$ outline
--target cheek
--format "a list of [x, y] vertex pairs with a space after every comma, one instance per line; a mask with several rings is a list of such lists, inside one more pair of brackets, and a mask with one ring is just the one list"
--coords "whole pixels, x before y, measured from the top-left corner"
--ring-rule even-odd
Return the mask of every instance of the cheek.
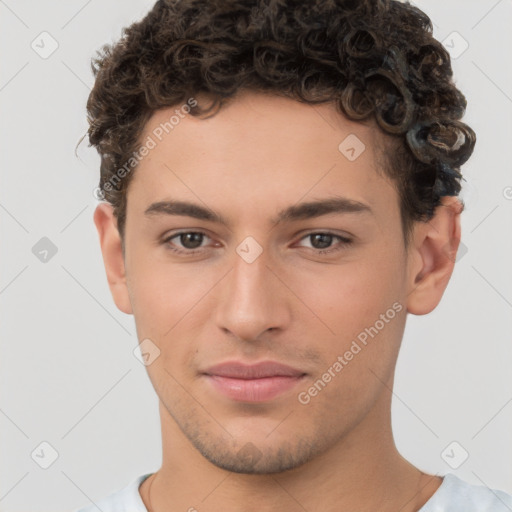
[[144, 252], [135, 250], [127, 270], [130, 277], [129, 282], [129, 290], [135, 317], [137, 323], [151, 329], [155, 335], [162, 336], [188, 312], [207, 290], [207, 281], [196, 272], [192, 273], [187, 267], [169, 263], [158, 257], [149, 258]]
[[305, 304], [339, 336], [344, 337], [356, 334], [357, 330], [372, 324], [401, 297], [400, 263], [394, 258], [389, 257], [380, 251], [381, 257], [366, 256], [359, 261], [352, 261], [339, 265], [326, 265], [318, 268], [313, 272], [302, 269], [298, 269], [290, 276], [299, 297], [304, 297]]
[[[331, 416], [340, 422], [353, 420], [369, 408], [392, 376], [405, 326], [405, 308], [401, 301], [398, 275], [399, 265], [374, 261], [345, 267], [340, 267], [322, 277], [317, 275], [315, 279], [308, 279], [301, 292], [307, 296], [312, 309], [320, 319], [313, 318], [303, 325], [304, 332], [318, 332], [316, 339], [321, 340], [315, 347], [321, 354], [323, 365], [309, 386], [303, 390], [306, 399], [311, 399], [312, 410], [326, 418]], [[334, 405], [339, 414], [332, 409]], [[347, 411], [351, 411], [346, 419]]]
[[158, 347], [159, 353], [158, 358], [146, 368], [153, 384], [161, 395], [168, 386], [175, 395], [177, 385], [172, 376], [181, 381], [183, 369], [189, 368], [190, 359], [194, 353], [193, 342], [195, 338], [190, 322], [194, 317], [195, 307], [206, 292], [206, 285], [198, 274], [184, 276], [177, 265], [172, 266], [155, 262], [148, 262], [141, 259], [138, 265], [134, 264], [131, 269], [132, 275], [129, 286], [137, 333], [139, 341], [149, 339]]
[[378, 387], [379, 382], [369, 369], [386, 380], [395, 363], [403, 333], [405, 322], [405, 307], [402, 303], [400, 259], [382, 249], [358, 261], [343, 265], [325, 267], [325, 270], [314, 275], [302, 274], [302, 278], [295, 283], [301, 283], [297, 295], [307, 298], [307, 304], [318, 317], [309, 319], [303, 326], [303, 330], [318, 333], [317, 338], [323, 340], [317, 349], [321, 350], [326, 372], [341, 357], [343, 370], [337, 374], [345, 376], [341, 379], [335, 379], [337, 383], [332, 388], [340, 386], [358, 393], [371, 393], [371, 381]]

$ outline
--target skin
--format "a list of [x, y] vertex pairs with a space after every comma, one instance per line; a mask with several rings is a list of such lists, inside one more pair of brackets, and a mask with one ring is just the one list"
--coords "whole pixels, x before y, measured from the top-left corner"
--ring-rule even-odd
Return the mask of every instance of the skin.
[[[437, 306], [451, 277], [460, 236], [461, 202], [447, 196], [430, 222], [415, 224], [411, 244], [405, 249], [396, 187], [377, 167], [377, 143], [386, 137], [373, 123], [349, 122], [329, 104], [313, 106], [276, 96], [246, 91], [208, 120], [187, 115], [139, 164], [128, 190], [124, 252], [111, 205], [99, 204], [94, 215], [111, 292], [119, 310], [134, 315], [139, 341], [149, 338], [162, 352], [146, 369], [159, 399], [163, 446], [162, 467], [139, 488], [147, 508], [156, 512], [190, 510], [218, 512], [354, 510], [363, 511], [417, 511], [433, 495], [443, 479], [421, 472], [402, 457], [396, 449], [391, 428], [391, 399], [395, 367], [408, 313], [424, 316]], [[307, 375], [296, 387], [264, 403], [235, 402], [218, 393], [201, 374], [206, 367], [233, 359], [251, 363], [270, 359], [298, 368]], [[277, 224], [270, 223], [278, 211], [300, 202], [325, 199], [339, 195], [368, 205], [373, 213], [338, 213]], [[298, 393], [311, 387], [351, 345], [356, 336], [377, 321], [396, 302], [403, 307], [322, 390], [305, 405], [298, 401]], [[228, 225], [182, 216], [143, 213], [152, 203], [172, 199], [204, 205], [224, 218]], [[207, 233], [200, 241], [202, 253], [178, 255], [169, 249], [194, 247], [179, 237], [163, 241], [179, 230]], [[365, 143], [367, 149], [352, 163], [337, 148], [350, 133]], [[249, 264], [235, 250], [248, 235], [256, 239], [263, 252]], [[327, 249], [341, 249], [320, 255], [318, 240], [306, 234], [327, 232], [352, 239], [352, 244], [344, 245], [334, 236]], [[172, 115], [174, 108], [157, 111], [146, 125], [141, 141]]]

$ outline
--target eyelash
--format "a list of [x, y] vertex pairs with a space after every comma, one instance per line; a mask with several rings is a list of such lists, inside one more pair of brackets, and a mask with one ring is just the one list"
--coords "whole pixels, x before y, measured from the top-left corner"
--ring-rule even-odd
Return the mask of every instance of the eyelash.
[[[311, 248], [317, 254], [326, 254], [343, 250], [348, 246], [352, 244], [352, 240], [342, 236], [326, 231], [316, 231], [305, 234], [300, 240], [316, 235], [329, 235], [341, 242], [340, 246], [334, 248], [322, 249]], [[185, 234], [199, 234], [204, 236], [210, 238], [207, 234], [201, 231], [181, 231], [165, 238], [162, 243], [166, 245], [169, 250], [181, 255], [192, 255], [203, 252], [204, 248], [190, 249], [178, 249], [169, 244], [171, 240]]]

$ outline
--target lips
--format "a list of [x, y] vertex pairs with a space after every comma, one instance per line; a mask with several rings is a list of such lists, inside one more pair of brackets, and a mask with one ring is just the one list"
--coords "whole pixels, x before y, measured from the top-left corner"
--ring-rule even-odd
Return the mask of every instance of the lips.
[[210, 368], [204, 372], [208, 375], [214, 375], [222, 377], [238, 379], [255, 379], [280, 376], [287, 377], [299, 377], [305, 373], [284, 364], [268, 361], [270, 362], [262, 362], [252, 365], [236, 362], [228, 362], [217, 365]]
[[226, 362], [208, 368], [203, 374], [214, 390], [235, 401], [252, 402], [263, 402], [273, 399], [297, 385], [306, 374], [302, 371], [280, 363], [268, 361], [250, 365], [239, 362]]

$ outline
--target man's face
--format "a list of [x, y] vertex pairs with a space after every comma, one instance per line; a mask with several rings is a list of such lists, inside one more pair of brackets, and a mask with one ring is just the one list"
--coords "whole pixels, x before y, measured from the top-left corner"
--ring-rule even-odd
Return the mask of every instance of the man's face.
[[[370, 413], [387, 400], [405, 323], [407, 288], [407, 254], [403, 246], [398, 195], [393, 183], [376, 171], [375, 127], [345, 120], [331, 105], [310, 106], [283, 98], [247, 93], [206, 121], [186, 114], [160, 142], [158, 127], [169, 120], [177, 107], [157, 112], [145, 127], [142, 143], [150, 136], [158, 143], [139, 164], [128, 191], [125, 243], [126, 284], [139, 340], [150, 339], [161, 353], [147, 368], [167, 419], [211, 462], [230, 471], [268, 473], [293, 468], [341, 443]], [[313, 208], [277, 219], [281, 211], [306, 203], [344, 198], [361, 207], [320, 215]], [[188, 202], [223, 219], [201, 220], [157, 203]], [[269, 365], [251, 369], [251, 364], [274, 362], [291, 367], [290, 371]], [[213, 367], [229, 362], [223, 369]]]

